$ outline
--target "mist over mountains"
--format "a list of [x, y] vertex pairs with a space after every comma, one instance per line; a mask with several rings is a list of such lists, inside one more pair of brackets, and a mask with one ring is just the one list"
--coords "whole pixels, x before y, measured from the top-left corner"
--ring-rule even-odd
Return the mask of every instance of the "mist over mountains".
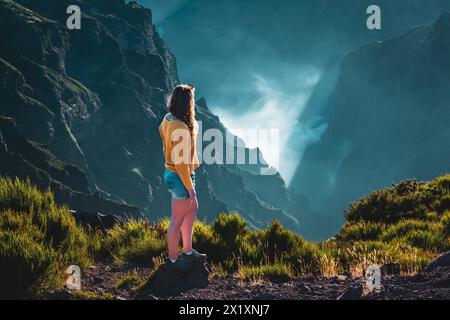
[[239, 111], [247, 110], [257, 98], [258, 94], [251, 85], [254, 81], [254, 73], [268, 79], [275, 79], [280, 85], [287, 86], [295, 76], [297, 70], [308, 66], [322, 71], [332, 57], [344, 54], [362, 44], [384, 39], [401, 33], [412, 27], [433, 22], [443, 11], [450, 10], [450, 4], [445, 0], [422, 1], [401, 0], [397, 1], [382, 0], [376, 3], [382, 8], [382, 29], [376, 32], [366, 29], [366, 10], [372, 1], [335, 0], [331, 1], [289, 0], [276, 1], [272, 0], [232, 0], [219, 2], [211, 0], [187, 0], [182, 1], [142, 0], [141, 3], [147, 4], [156, 12], [161, 12], [161, 17], [156, 26], [177, 57], [182, 81], [195, 81], [202, 95], [207, 96], [214, 110], [222, 107]]
[[[342, 221], [342, 212], [347, 204], [373, 189], [387, 186], [400, 179], [409, 178], [428, 179], [449, 170], [437, 155], [447, 150], [448, 130], [432, 121], [420, 124], [423, 135], [429, 134], [440, 148], [434, 149], [413, 134], [424, 113], [437, 109], [436, 104], [447, 103], [448, 97], [437, 86], [427, 91], [430, 85], [443, 80], [441, 76], [433, 78], [444, 71], [445, 62], [438, 60], [423, 67], [427, 79], [408, 86], [402, 86], [403, 80], [420, 78], [418, 68], [429, 55], [443, 54], [442, 45], [437, 45], [434, 54], [424, 47], [423, 38], [409, 36], [397, 37], [413, 28], [434, 23], [443, 13], [450, 11], [450, 3], [446, 1], [378, 1], [382, 14], [382, 29], [375, 31], [366, 29], [366, 9], [373, 2], [344, 0], [328, 1], [220, 1], [171, 1], [171, 10], [164, 11], [157, 26], [177, 56], [181, 78], [197, 84], [203, 94], [208, 97], [212, 110], [217, 113], [228, 127], [273, 127], [282, 128], [280, 172], [288, 185], [306, 196], [313, 211], [322, 216], [315, 232], [325, 238], [332, 234]], [[388, 52], [382, 57], [375, 53], [367, 54], [376, 45], [364, 47], [365, 65], [357, 62], [360, 58], [358, 47], [387, 40], [380, 45]], [[352, 132], [353, 137], [342, 138], [340, 130], [344, 127], [366, 128]], [[404, 142], [396, 136], [399, 130], [412, 133]], [[374, 82], [372, 75], [379, 67], [386, 72]], [[162, 0], [146, 0], [157, 12]], [[419, 165], [416, 159], [428, 156], [430, 160], [426, 166]], [[392, 135], [396, 137], [390, 142], [392, 150], [387, 152], [383, 146]], [[352, 151], [357, 141], [368, 150]], [[408, 58], [420, 47], [420, 55], [416, 60]], [[390, 101], [394, 82], [396, 100]], [[421, 99], [412, 98], [421, 91]], [[435, 41], [445, 41], [442, 34]], [[379, 123], [375, 130], [369, 123]], [[407, 114], [413, 120], [403, 121]], [[370, 164], [378, 163], [376, 171]], [[353, 62], [359, 66], [349, 69]], [[398, 46], [388, 45], [400, 41]]]
[[450, 14], [446, 13], [440, 16], [434, 24], [413, 29], [402, 35], [382, 42], [369, 44], [347, 55], [342, 63], [340, 75], [330, 103], [331, 108], [328, 112], [324, 111], [323, 116], [328, 122], [328, 127], [320, 141], [308, 147], [294, 178], [293, 184], [306, 195], [310, 204], [320, 212], [342, 211], [348, 202], [359, 198], [372, 189], [387, 186], [396, 181], [408, 178], [423, 180], [450, 170], [450, 130], [447, 123], [450, 118], [450, 59], [446, 53], [450, 51]]

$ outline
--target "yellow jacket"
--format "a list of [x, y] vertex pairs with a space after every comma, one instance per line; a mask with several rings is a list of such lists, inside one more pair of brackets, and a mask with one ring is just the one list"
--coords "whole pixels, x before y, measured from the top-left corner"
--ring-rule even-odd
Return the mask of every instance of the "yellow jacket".
[[196, 142], [195, 135], [192, 136], [186, 124], [169, 113], [164, 118], [159, 128], [159, 130], [162, 141], [166, 169], [174, 173], [178, 173], [184, 185], [188, 190], [193, 188], [193, 183], [190, 175], [199, 167], [199, 163], [196, 151]]

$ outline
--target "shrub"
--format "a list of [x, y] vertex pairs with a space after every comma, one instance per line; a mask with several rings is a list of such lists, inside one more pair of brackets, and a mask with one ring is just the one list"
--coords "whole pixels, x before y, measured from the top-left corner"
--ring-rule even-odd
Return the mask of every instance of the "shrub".
[[46, 290], [56, 288], [62, 284], [64, 270], [70, 265], [75, 264], [81, 267], [85, 266], [90, 262], [88, 237], [81, 227], [77, 225], [69, 210], [65, 208], [57, 208], [51, 192], [41, 192], [29, 183], [0, 177], [0, 263], [1, 267], [0, 278], [0, 296], [4, 298], [25, 298], [38, 297]]
[[[236, 258], [240, 255], [242, 245], [249, 232], [245, 221], [238, 213], [228, 214], [221, 213], [213, 223], [211, 229], [212, 233], [211, 235], [207, 227], [203, 228], [203, 241], [204, 249], [211, 261], [222, 263], [224, 267], [229, 271], [234, 271], [237, 267], [237, 262]], [[202, 234], [195, 236], [197, 241], [201, 238]], [[200, 228], [196, 230], [202, 231], [202, 229]]]
[[435, 186], [440, 190], [441, 190], [448, 195], [450, 194], [450, 174], [448, 174], [437, 178], [431, 181], [430, 184]]
[[318, 274], [322, 268], [320, 259], [321, 253], [316, 245], [309, 243], [299, 236], [284, 227], [277, 221], [273, 221], [265, 230], [253, 231], [246, 242], [241, 247], [241, 253], [240, 257], [244, 265], [259, 265], [262, 261], [266, 264], [275, 264], [281, 261], [290, 265], [293, 271], [300, 274]]
[[381, 239], [386, 242], [390, 242], [397, 238], [401, 238], [405, 236], [414, 231], [427, 231], [440, 232], [438, 224], [430, 222], [412, 219], [406, 219], [399, 222], [390, 226], [385, 230], [381, 236]]
[[245, 236], [248, 230], [245, 221], [239, 214], [235, 213], [227, 215], [223, 213], [213, 222], [213, 229], [217, 236], [219, 236], [232, 250], [238, 243], [236, 240]]
[[386, 227], [384, 223], [374, 222], [358, 221], [354, 223], [347, 223], [341, 230], [339, 234], [339, 239], [344, 241], [348, 241], [377, 240], [383, 231]]
[[[339, 246], [346, 246], [346, 241], [353, 247], [334, 256], [344, 268], [364, 264], [368, 261], [391, 262], [396, 262], [400, 263], [404, 272], [421, 269], [436, 253], [450, 249], [449, 229], [450, 219], [447, 214], [450, 204], [450, 175], [446, 175], [425, 183], [412, 180], [404, 181], [387, 189], [375, 191], [354, 203], [350, 207], [345, 213], [347, 224], [342, 228], [335, 244]], [[361, 246], [368, 249], [362, 251]], [[353, 254], [348, 254], [349, 249]]]
[[95, 260], [99, 258], [104, 258], [100, 255], [102, 254], [103, 236], [102, 232], [99, 230], [94, 230], [90, 228], [89, 227], [86, 231], [88, 239], [88, 249], [90, 256], [91, 260]]
[[55, 206], [53, 196], [50, 192], [42, 192], [31, 186], [30, 182], [22, 182], [17, 179], [15, 181], [8, 178], [0, 178], [0, 211], [10, 210], [14, 212], [26, 212], [40, 221], [44, 220], [43, 218], [43, 214], [52, 210]]
[[122, 226], [117, 224], [113, 229], [108, 231], [105, 240], [103, 249], [112, 259], [115, 264], [122, 264], [128, 262], [132, 262], [138, 264], [151, 264], [152, 258], [161, 255], [166, 249], [165, 238], [161, 238], [157, 230], [150, 225], [146, 220], [132, 220]]
[[132, 289], [137, 287], [142, 281], [136, 271], [132, 273], [131, 273], [116, 281], [115, 287], [119, 289]]
[[[263, 239], [257, 239], [256, 242], [254, 237], [251, 241], [247, 240], [242, 242], [237, 256], [244, 264], [249, 265], [260, 265], [262, 262], [267, 263], [271, 263], [269, 256], [266, 251], [267, 246], [262, 243]], [[255, 235], [258, 232], [254, 232]]]
[[52, 276], [58, 272], [57, 256], [55, 252], [41, 243], [37, 242], [31, 237], [25, 233], [0, 232], [0, 259], [1, 271], [0, 280], [1, 284], [0, 291], [0, 299], [30, 298], [38, 295], [41, 289], [57, 287], [60, 283], [58, 276]]
[[450, 211], [446, 211], [443, 215], [441, 219], [441, 224], [443, 228], [443, 233], [446, 235], [444, 236], [450, 237]]
[[450, 174], [426, 183], [409, 180], [404, 181], [387, 189], [374, 191], [367, 196], [351, 204], [349, 209], [345, 211], [345, 215], [348, 221], [356, 221], [360, 220], [389, 223], [396, 222], [402, 219], [426, 219], [426, 213], [436, 211], [439, 215], [449, 208], [450, 204], [449, 186], [450, 182]]
[[265, 245], [269, 259], [269, 261], [273, 261], [285, 255], [290, 253], [294, 248], [303, 246], [305, 242], [301, 237], [290, 231], [281, 225], [280, 221], [274, 221], [262, 232], [256, 234], [259, 235], [259, 242]]
[[431, 230], [413, 230], [404, 237], [404, 241], [414, 247], [437, 252], [442, 251], [447, 249], [447, 245], [446, 240], [441, 232], [434, 232]]
[[216, 262], [224, 261], [230, 255], [227, 251], [227, 244], [221, 243], [211, 225], [208, 225], [202, 222], [196, 221], [194, 225], [193, 240], [193, 246], [199, 251], [204, 253], [208, 255], [209, 260]]
[[414, 248], [404, 243], [389, 243], [389, 244], [379, 241], [366, 241], [364, 242], [356, 242], [331, 253], [335, 255], [335, 258], [341, 266], [342, 270], [346, 270], [350, 271], [354, 274], [363, 274], [364, 271], [369, 265], [374, 264], [381, 265], [389, 263], [399, 263], [402, 272], [409, 273], [421, 270], [429, 261], [430, 256], [423, 252], [422, 250]]
[[170, 219], [168, 218], [163, 218], [157, 223], [153, 226], [154, 228], [157, 232], [159, 238], [166, 238], [167, 232], [169, 228], [170, 224]]
[[323, 265], [324, 261], [322, 259], [322, 252], [318, 249], [316, 245], [309, 243], [304, 243], [304, 245], [299, 247], [294, 248], [291, 253], [291, 257], [289, 260], [296, 269], [299, 274], [306, 275], [312, 274], [317, 275], [322, 274], [322, 271], [327, 268]]
[[70, 292], [70, 299], [73, 300], [113, 300], [115, 299], [114, 295], [108, 292], [105, 292], [98, 294], [93, 293], [84, 291], [74, 291]]

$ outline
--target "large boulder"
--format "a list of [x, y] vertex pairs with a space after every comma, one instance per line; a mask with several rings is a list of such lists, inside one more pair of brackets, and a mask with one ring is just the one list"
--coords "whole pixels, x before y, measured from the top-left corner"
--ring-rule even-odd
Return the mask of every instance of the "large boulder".
[[434, 270], [438, 268], [441, 268], [450, 267], [450, 251], [443, 253], [430, 263], [424, 270], [425, 272], [429, 272]]
[[336, 299], [338, 300], [359, 300], [363, 297], [364, 289], [362, 283], [358, 281], [352, 284], [344, 290], [342, 294]]
[[165, 264], [161, 265], [151, 277], [142, 293], [143, 297], [149, 295], [160, 297], [166, 297], [175, 296], [192, 289], [206, 288], [209, 284], [209, 271], [205, 263], [200, 261], [190, 262], [190, 268], [185, 271], [179, 271], [169, 270]]
[[107, 215], [99, 213], [93, 213], [78, 211], [71, 210], [71, 212], [77, 222], [78, 223], [85, 227], [89, 227], [95, 230], [99, 230], [104, 233], [108, 230], [113, 228], [117, 224], [123, 224], [126, 219], [117, 215]]

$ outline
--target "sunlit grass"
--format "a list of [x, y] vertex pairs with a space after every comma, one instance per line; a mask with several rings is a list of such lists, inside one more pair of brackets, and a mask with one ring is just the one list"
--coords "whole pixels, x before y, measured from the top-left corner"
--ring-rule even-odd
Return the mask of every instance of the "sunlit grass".
[[26, 298], [40, 296], [43, 292], [62, 286], [65, 268], [75, 263], [81, 267], [88, 266], [94, 253], [89, 250], [94, 250], [98, 242], [92, 246], [89, 243], [89, 235], [77, 224], [67, 208], [57, 208], [51, 192], [42, 192], [32, 186], [29, 182], [0, 178], [0, 284], [0, 297], [7, 298]]
[[[306, 275], [334, 275], [347, 271], [360, 276], [370, 264], [398, 263], [403, 274], [418, 272], [433, 258], [441, 252], [450, 249], [450, 227], [449, 176], [444, 176], [427, 183], [408, 181], [384, 190], [377, 191], [351, 205], [346, 214], [348, 220], [335, 238], [319, 243], [311, 243], [286, 228], [279, 221], [274, 221], [263, 230], [253, 230], [239, 214], [222, 214], [210, 225], [197, 221], [194, 226], [194, 248], [208, 255], [208, 260], [215, 276], [235, 275], [239, 278], [257, 281], [263, 279], [288, 278]], [[22, 298], [39, 296], [46, 291], [63, 286], [64, 269], [71, 264], [86, 266], [94, 259], [106, 260], [116, 264], [129, 264], [149, 266], [153, 274], [165, 260], [166, 248], [166, 234], [170, 223], [167, 218], [153, 224], [145, 220], [130, 220], [123, 225], [117, 225], [108, 231], [106, 235], [78, 226], [67, 208], [55, 206], [52, 193], [39, 191], [28, 182], [0, 178], [0, 232], [1, 296]], [[149, 280], [141, 280], [134, 272], [117, 281], [116, 288], [130, 288], [137, 291], [145, 287]], [[90, 299], [109, 297], [85, 296]], [[78, 298], [83, 298], [82, 292]]]

